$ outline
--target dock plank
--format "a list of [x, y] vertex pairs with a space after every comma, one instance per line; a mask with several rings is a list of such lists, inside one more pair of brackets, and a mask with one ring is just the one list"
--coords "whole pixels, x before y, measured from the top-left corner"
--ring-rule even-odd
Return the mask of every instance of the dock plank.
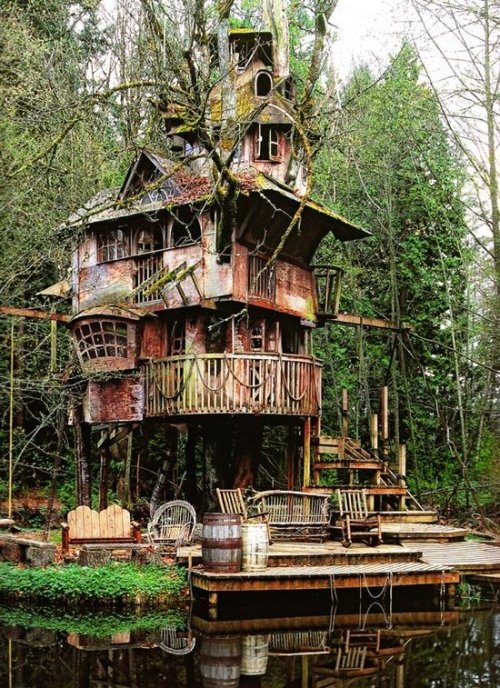
[[[440, 543], [417, 541], [416, 545], [422, 552], [422, 560], [430, 564], [451, 566], [463, 573], [481, 571], [500, 571], [500, 547], [494, 544], [475, 541], [467, 541], [455, 543]], [[410, 540], [407, 545], [411, 546], [413, 544]]]

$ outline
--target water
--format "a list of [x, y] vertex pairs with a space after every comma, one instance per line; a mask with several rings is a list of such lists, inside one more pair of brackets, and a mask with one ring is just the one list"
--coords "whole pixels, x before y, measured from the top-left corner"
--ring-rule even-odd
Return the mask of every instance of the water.
[[302, 595], [279, 607], [268, 602], [246, 604], [248, 598], [238, 600], [215, 615], [212, 609], [194, 608], [191, 612], [152, 612], [140, 615], [95, 613], [73, 617], [50, 610], [28, 610], [0, 607], [0, 685], [9, 688], [195, 688], [426, 688], [498, 688], [500, 684], [500, 610], [493, 604], [470, 610], [443, 607], [442, 601], [415, 599], [361, 599], [355, 595], [339, 604], [327, 597]]

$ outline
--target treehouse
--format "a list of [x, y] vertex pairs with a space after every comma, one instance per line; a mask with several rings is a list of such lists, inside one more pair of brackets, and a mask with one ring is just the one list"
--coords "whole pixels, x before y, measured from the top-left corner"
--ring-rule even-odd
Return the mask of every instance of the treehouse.
[[[365, 238], [368, 233], [325, 207], [303, 196], [302, 156], [297, 150], [290, 99], [294, 84], [274, 70], [271, 33], [238, 31], [230, 33], [231, 81], [237, 124], [222, 132], [222, 86], [215, 86], [209, 100], [212, 149], [190, 124], [186, 113], [167, 106], [163, 112], [168, 142], [163, 153], [141, 149], [131, 165], [120, 188], [100, 193], [70, 219], [69, 226], [79, 230], [80, 240], [72, 259], [73, 316], [69, 325], [79, 362], [87, 378], [80, 419], [91, 426], [142, 423], [154, 418], [168, 426], [195, 423], [209, 429], [225, 419], [240, 419], [243, 453], [253, 451], [264, 423], [281, 423], [300, 430], [301, 441], [308, 446], [311, 426], [321, 414], [321, 363], [312, 353], [312, 332], [339, 305], [334, 272], [329, 266], [312, 266], [319, 243], [330, 233], [342, 242]], [[228, 161], [220, 176], [231, 181], [222, 194], [213, 176], [213, 155]], [[252, 482], [252, 471], [239, 484]]]

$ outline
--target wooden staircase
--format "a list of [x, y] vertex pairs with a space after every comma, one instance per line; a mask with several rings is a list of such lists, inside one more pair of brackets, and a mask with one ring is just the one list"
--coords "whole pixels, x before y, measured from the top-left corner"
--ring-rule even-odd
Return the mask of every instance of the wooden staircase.
[[305, 491], [332, 494], [337, 488], [358, 487], [366, 488], [369, 510], [381, 512], [384, 522], [401, 522], [434, 523], [438, 520], [435, 511], [425, 511], [406, 486], [405, 476], [399, 475], [389, 467], [388, 462], [362, 447], [358, 441], [349, 437], [332, 437], [323, 436], [311, 437], [312, 483], [303, 487]]

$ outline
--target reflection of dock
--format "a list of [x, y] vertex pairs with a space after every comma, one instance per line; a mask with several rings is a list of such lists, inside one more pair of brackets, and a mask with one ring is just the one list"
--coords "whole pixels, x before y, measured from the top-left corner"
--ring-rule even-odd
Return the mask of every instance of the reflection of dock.
[[[192, 630], [208, 635], [277, 632], [281, 630], [298, 631], [302, 629], [329, 629], [332, 622], [332, 614], [309, 616], [296, 616], [273, 618], [266, 617], [250, 619], [227, 619], [209, 620], [195, 614], [192, 618]], [[439, 611], [416, 611], [392, 612], [390, 619], [393, 627], [397, 628], [399, 633], [408, 633], [412, 635], [419, 635], [423, 628], [426, 634], [429, 628], [436, 628], [457, 625], [461, 620], [461, 614], [459, 610]], [[360, 617], [359, 613], [335, 614], [334, 623], [336, 629], [346, 629], [360, 627]], [[388, 619], [386, 614], [378, 612], [362, 615], [362, 622], [366, 627], [375, 628], [382, 628], [386, 626]]]

